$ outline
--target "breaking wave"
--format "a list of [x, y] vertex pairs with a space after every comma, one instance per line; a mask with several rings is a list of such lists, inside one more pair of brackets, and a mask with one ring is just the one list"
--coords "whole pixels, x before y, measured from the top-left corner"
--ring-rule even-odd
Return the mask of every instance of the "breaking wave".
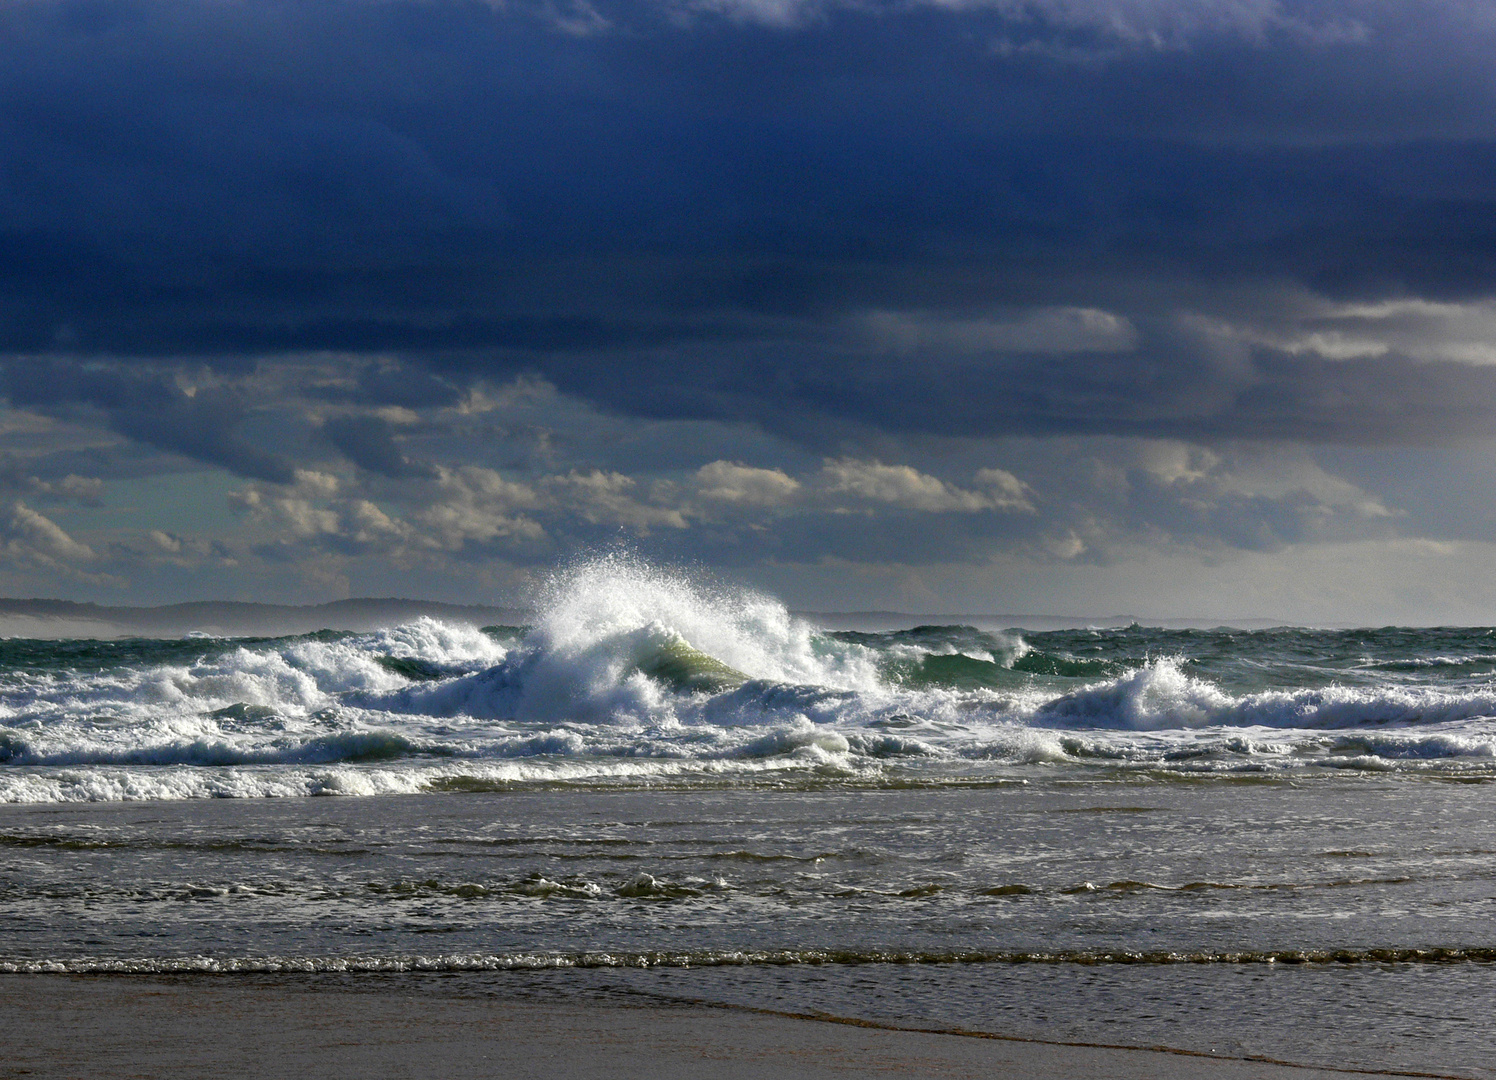
[[329, 632], [278, 639], [0, 643], [0, 800], [21, 802], [484, 790], [524, 784], [787, 782], [932, 783], [1021, 780], [1033, 769], [1142, 769], [1150, 775], [1370, 771], [1496, 776], [1496, 700], [1490, 631], [1263, 632], [1118, 630], [1029, 633], [937, 625], [885, 632], [825, 632], [763, 594], [711, 584], [614, 554], [560, 572], [537, 592], [533, 626], [476, 628], [423, 620], [371, 634]]

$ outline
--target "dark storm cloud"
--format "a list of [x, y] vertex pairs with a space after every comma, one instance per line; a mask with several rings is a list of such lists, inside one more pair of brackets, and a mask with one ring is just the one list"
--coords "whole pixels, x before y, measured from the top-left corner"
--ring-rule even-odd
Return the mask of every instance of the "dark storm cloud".
[[547, 372], [561, 390], [607, 401], [636, 415], [666, 418], [750, 419], [776, 432], [829, 453], [842, 443], [867, 444], [881, 433], [902, 436], [936, 433], [950, 436], [1104, 434], [1194, 439], [1264, 438], [1363, 444], [1387, 441], [1428, 441], [1490, 428], [1496, 396], [1496, 369], [1457, 363], [1414, 364], [1398, 354], [1339, 361], [1263, 347], [1235, 350], [1223, 358], [1196, 335], [1162, 327], [1144, 334], [1136, 351], [1101, 354], [914, 355], [891, 358], [807, 347], [796, 350], [790, 363], [779, 349], [684, 350], [648, 355], [605, 355], [551, 361]]
[[323, 432], [328, 440], [352, 462], [364, 469], [391, 478], [432, 477], [434, 473], [432, 465], [408, 457], [398, 446], [396, 425], [379, 416], [365, 416], [334, 417], [324, 424]]
[[[1453, 3], [1044, 2], [944, 5], [719, 3], [720, 15], [686, 4], [517, 5], [347, 0], [219, 5], [172, 0], [33, 0], [0, 10], [0, 350], [192, 358], [245, 369], [264, 353], [330, 349], [405, 356], [342, 394], [404, 406], [455, 400], [466, 378], [538, 371], [569, 392], [630, 413], [765, 421], [790, 434], [837, 429], [984, 434], [1058, 431], [1354, 439], [1404, 438], [1487, 426], [1494, 385], [1486, 373], [1434, 364], [1414, 379], [1394, 356], [1333, 362], [1257, 345], [1228, 363], [1167, 321], [1181, 305], [1240, 315], [1232, 291], [1249, 282], [1343, 299], [1399, 295], [1462, 298], [1496, 292], [1496, 25], [1476, 6]], [[243, 405], [225, 397], [191, 400], [120, 362], [114, 375], [71, 368], [58, 380], [8, 376], [17, 403], [81, 401], [105, 410], [120, 433], [261, 478], [287, 477], [288, 465], [235, 436]], [[846, 320], [870, 309], [976, 315], [1049, 305], [1106, 307], [1139, 326], [1137, 349], [1110, 353], [884, 354], [846, 341]], [[389, 476], [406, 467], [389, 431], [352, 421], [327, 433], [351, 460]]]
[[189, 395], [166, 373], [132, 370], [117, 364], [105, 365], [26, 358], [6, 360], [0, 375], [0, 386], [12, 404], [48, 412], [83, 405], [99, 410], [117, 433], [153, 447], [219, 465], [239, 475], [282, 483], [292, 480], [293, 468], [283, 457], [257, 448], [240, 437], [237, 430], [245, 414], [245, 403], [231, 390], [204, 389]]
[[334, 381], [314, 382], [303, 388], [308, 396], [324, 401], [365, 406], [398, 406], [408, 408], [456, 405], [464, 395], [461, 387], [426, 370], [392, 362], [360, 363], [355, 358], [342, 357], [337, 365], [339, 377]]

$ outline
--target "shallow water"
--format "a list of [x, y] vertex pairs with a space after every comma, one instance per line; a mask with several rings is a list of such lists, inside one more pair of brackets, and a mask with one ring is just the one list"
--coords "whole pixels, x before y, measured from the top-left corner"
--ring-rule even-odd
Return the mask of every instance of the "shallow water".
[[1496, 986], [1490, 926], [1496, 910], [1496, 836], [1486, 787], [1393, 776], [1370, 781], [1334, 775], [1312, 784], [1214, 779], [1186, 783], [1044, 780], [994, 786], [868, 790], [556, 790], [329, 800], [254, 800], [16, 806], [0, 809], [0, 970], [183, 971], [495, 971], [564, 994], [626, 991], [1061, 1038], [1262, 1053], [1309, 1062], [1481, 1069], [1493, 1048], [1486, 1019]]

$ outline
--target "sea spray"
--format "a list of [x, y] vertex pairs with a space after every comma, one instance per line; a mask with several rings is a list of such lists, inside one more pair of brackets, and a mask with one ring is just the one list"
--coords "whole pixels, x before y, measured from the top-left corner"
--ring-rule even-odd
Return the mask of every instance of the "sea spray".
[[926, 785], [1006, 782], [1059, 771], [1079, 776], [1139, 772], [1152, 776], [1408, 774], [1478, 778], [1496, 775], [1496, 640], [1489, 631], [1163, 631], [1140, 627], [1041, 633], [929, 625], [889, 631], [822, 631], [771, 598], [614, 554], [576, 563], [537, 587], [531, 627], [481, 629], [424, 619], [373, 633], [326, 632], [274, 639], [0, 643], [10, 665], [0, 671], [0, 800], [25, 802], [497, 790], [544, 784], [836, 783]]

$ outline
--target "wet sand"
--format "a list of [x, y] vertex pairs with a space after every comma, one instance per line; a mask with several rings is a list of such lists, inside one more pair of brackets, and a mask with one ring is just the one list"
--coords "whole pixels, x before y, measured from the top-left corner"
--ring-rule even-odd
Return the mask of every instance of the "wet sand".
[[519, 1000], [454, 977], [187, 977], [0, 975], [0, 1077], [175, 1078], [199, 1077], [442, 1078], [495, 1077], [556, 1080], [646, 1076], [656, 1080], [706, 1076], [728, 1079], [898, 1077], [1160, 1080], [1328, 1080], [1361, 1074], [1145, 1049], [1119, 1049], [883, 1028], [712, 1006], [616, 1002]]

